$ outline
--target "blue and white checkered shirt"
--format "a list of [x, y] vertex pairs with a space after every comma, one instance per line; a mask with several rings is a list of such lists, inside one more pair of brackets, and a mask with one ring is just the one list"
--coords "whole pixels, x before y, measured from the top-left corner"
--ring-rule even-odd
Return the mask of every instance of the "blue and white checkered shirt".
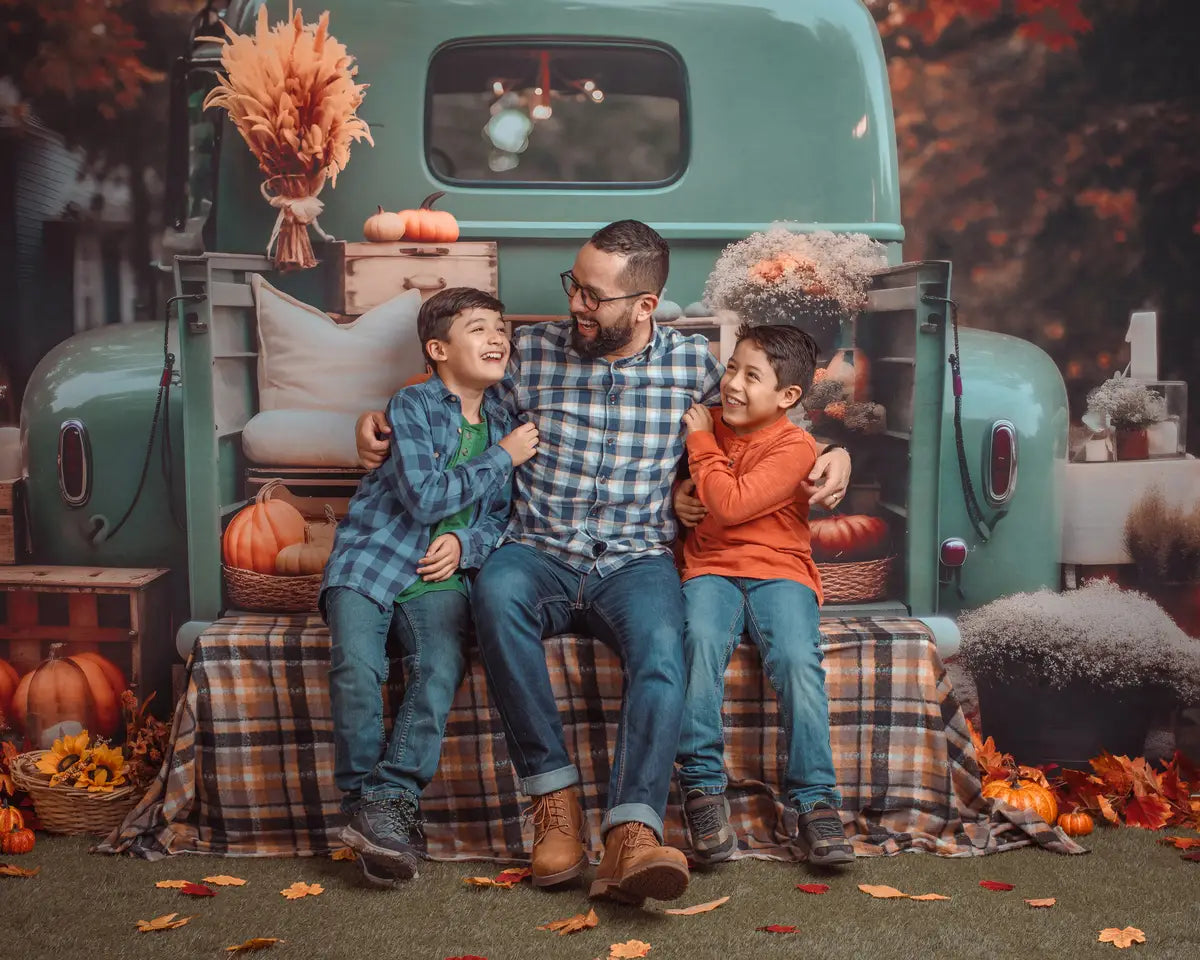
[[510, 516], [512, 459], [497, 443], [514, 427], [513, 417], [492, 389], [485, 393], [482, 408], [488, 423], [489, 447], [481, 454], [453, 468], [446, 469], [459, 447], [462, 417], [461, 400], [435, 375], [426, 382], [401, 389], [390, 401], [385, 414], [392, 431], [391, 454], [380, 467], [364, 475], [336, 532], [332, 554], [325, 569], [321, 592], [336, 585], [351, 588], [390, 609], [395, 597], [417, 580], [416, 564], [429, 548], [432, 530], [439, 521], [474, 503], [475, 507], [468, 527], [454, 531], [462, 546], [460, 570], [478, 568], [495, 545]]
[[685, 450], [681, 418], [693, 403], [715, 403], [723, 370], [702, 336], [688, 336], [656, 323], [651, 341], [637, 355], [610, 362], [603, 358], [585, 359], [570, 346], [571, 321], [530, 324], [515, 330], [512, 353], [515, 381], [504, 381], [517, 418], [537, 425], [540, 439], [537, 455], [515, 471], [514, 513], [500, 541], [532, 545], [580, 570], [595, 568], [602, 575], [647, 554], [668, 554], [676, 534], [676, 519], [670, 502], [672, 485]]

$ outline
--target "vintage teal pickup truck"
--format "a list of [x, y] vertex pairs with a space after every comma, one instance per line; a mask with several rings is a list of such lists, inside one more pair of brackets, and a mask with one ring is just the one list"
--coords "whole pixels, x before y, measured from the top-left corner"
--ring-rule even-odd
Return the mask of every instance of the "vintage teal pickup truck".
[[[852, 497], [889, 523], [896, 562], [888, 596], [869, 604], [825, 609], [832, 618], [882, 614], [924, 619], [946, 652], [955, 649], [954, 614], [1008, 593], [1060, 585], [1061, 482], [1069, 426], [1064, 383], [1051, 358], [1027, 341], [954, 324], [949, 262], [905, 263], [896, 144], [886, 65], [874, 21], [859, 0], [659, 0], [390, 0], [330, 0], [331, 29], [356, 57], [369, 90], [359, 113], [371, 124], [375, 146], [358, 145], [335, 190], [325, 190], [321, 225], [335, 237], [359, 240], [364, 219], [380, 205], [397, 210], [436, 190], [459, 220], [462, 240], [495, 242], [499, 293], [513, 315], [562, 315], [566, 308], [557, 277], [589, 234], [609, 221], [631, 216], [652, 224], [672, 245], [669, 299], [685, 304], [701, 299], [705, 280], [725, 245], [784, 220], [796, 231], [861, 232], [886, 244], [893, 267], [877, 277], [857, 329], [858, 345], [871, 360], [871, 397], [888, 407], [888, 430], [857, 455]], [[220, 67], [219, 47], [201, 32], [173, 70], [169, 250], [177, 295], [160, 307], [164, 321], [92, 330], [59, 345], [37, 368], [24, 399], [22, 423], [35, 559], [40, 563], [170, 567], [177, 571], [181, 651], [204, 625], [234, 608], [223, 591], [220, 567], [221, 528], [267, 476], [284, 475], [293, 488], [319, 498], [355, 473], [251, 463], [243, 447], [241, 429], [258, 408], [251, 273], [330, 311], [327, 269], [273, 276], [262, 253], [276, 213], [260, 198], [256, 163], [220, 112], [199, 106]], [[527, 72], [543, 70], [555, 120], [533, 131], [521, 153], [510, 130], [485, 130], [491, 105]], [[260, 1], [232, 0], [224, 17], [238, 31], [251, 30]], [[272, 18], [286, 16], [286, 4], [271, 2]], [[961, 382], [961, 422], [954, 420]]]

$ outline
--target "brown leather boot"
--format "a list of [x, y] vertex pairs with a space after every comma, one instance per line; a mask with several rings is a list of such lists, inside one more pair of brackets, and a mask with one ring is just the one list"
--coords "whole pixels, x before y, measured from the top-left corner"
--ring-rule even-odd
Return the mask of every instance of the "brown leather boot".
[[680, 850], [662, 845], [651, 827], [639, 822], [629, 822], [613, 827], [606, 837], [604, 854], [589, 892], [590, 897], [606, 897], [625, 903], [640, 906], [645, 899], [672, 900], [681, 896], [687, 888], [689, 877], [686, 857]]
[[535, 831], [531, 860], [532, 881], [535, 886], [551, 886], [573, 879], [581, 873], [587, 862], [582, 840], [583, 830], [583, 818], [577, 786], [571, 786], [558, 791], [534, 797], [530, 807], [524, 812], [533, 820]]

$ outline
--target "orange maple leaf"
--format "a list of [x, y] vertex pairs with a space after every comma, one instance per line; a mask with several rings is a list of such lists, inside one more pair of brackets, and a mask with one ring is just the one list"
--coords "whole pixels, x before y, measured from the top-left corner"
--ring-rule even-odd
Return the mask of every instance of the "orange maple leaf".
[[877, 885], [859, 884], [857, 888], [875, 898], [907, 898], [908, 895], [891, 886], [883, 885]]
[[247, 940], [240, 944], [230, 946], [226, 948], [226, 952], [237, 953], [252, 952], [269, 948], [276, 944], [286, 942], [280, 938], [266, 937], [255, 937]]
[[1089, 761], [1093, 769], [1108, 788], [1107, 792], [1122, 796], [1128, 793], [1132, 786], [1134, 777], [1131, 763], [1128, 757], [1116, 757], [1105, 751]]
[[699, 904], [685, 908], [665, 909], [663, 913], [672, 915], [689, 916], [709, 912], [716, 909], [728, 901], [730, 897], [726, 896], [719, 899]]
[[1173, 846], [1177, 849], [1185, 851], [1192, 849], [1200, 849], [1200, 838], [1194, 837], [1167, 836], [1159, 839], [1160, 844]]
[[1042, 898], [1040, 899], [1026, 899], [1025, 901], [1030, 907], [1037, 908], [1048, 908], [1053, 907], [1056, 903], [1056, 898]]
[[913, 895], [909, 896], [909, 899], [917, 901], [947, 901], [951, 899], [950, 897], [934, 893], [927, 893], [920, 895]]
[[137, 920], [137, 927], [140, 932], [148, 932], [179, 928], [187, 923], [197, 915], [193, 915], [176, 919], [178, 915], [176, 912], [154, 918], [150, 921], [142, 920]]
[[331, 859], [337, 861], [356, 861], [357, 855], [353, 849], [349, 847], [343, 847], [334, 851], [331, 855]]
[[188, 885], [189, 881], [183, 880], [163, 880], [156, 882], [155, 887], [165, 889], [181, 889]]
[[203, 882], [219, 886], [241, 886], [246, 885], [247, 881], [243, 879], [226, 875], [216, 875], [202, 878]]
[[23, 868], [12, 864], [0, 863], [0, 876], [5, 876], [21, 878], [30, 878], [36, 876], [40, 871], [41, 867], [27, 868]]
[[560, 936], [596, 927], [598, 923], [598, 917], [594, 909], [590, 909], [586, 915], [581, 913], [565, 919], [553, 921], [547, 924], [539, 926], [536, 929], [555, 931]]
[[308, 896], [319, 896], [324, 892], [324, 888], [318, 884], [307, 884], [298, 881], [288, 887], [280, 892], [284, 897], [290, 900], [294, 900]]
[[635, 939], [622, 943], [610, 945], [609, 960], [633, 960], [647, 956], [652, 949], [651, 944]]
[[1128, 948], [1134, 943], [1145, 943], [1146, 939], [1143, 930], [1128, 926], [1122, 929], [1116, 928], [1106, 928], [1099, 932], [1098, 941], [1111, 943], [1118, 948]]

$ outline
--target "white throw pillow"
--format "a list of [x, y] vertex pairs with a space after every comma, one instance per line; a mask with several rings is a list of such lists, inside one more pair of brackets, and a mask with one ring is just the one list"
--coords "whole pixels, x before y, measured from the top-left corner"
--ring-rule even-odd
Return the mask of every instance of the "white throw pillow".
[[354, 430], [357, 414], [348, 412], [303, 410], [272, 410], [258, 413], [247, 422], [242, 431], [243, 452], [250, 462], [263, 465], [309, 467], [358, 467]]
[[391, 397], [410, 377], [423, 371], [424, 362], [417, 334], [417, 315], [422, 301], [419, 290], [407, 291], [377, 306], [351, 323], [338, 324], [323, 312], [276, 289], [256, 273], [251, 280], [257, 309], [259, 351], [258, 366], [259, 404], [260, 411], [307, 409], [357, 413], [384, 408]]

